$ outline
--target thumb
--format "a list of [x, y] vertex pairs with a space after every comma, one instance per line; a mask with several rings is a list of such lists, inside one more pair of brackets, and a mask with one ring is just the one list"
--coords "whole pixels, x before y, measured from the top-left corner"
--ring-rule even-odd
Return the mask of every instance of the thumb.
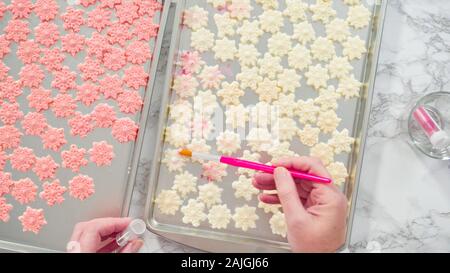
[[305, 216], [307, 213], [301, 202], [297, 189], [297, 187], [291, 175], [287, 169], [283, 167], [277, 167], [274, 171], [274, 178], [277, 190], [278, 196], [287, 220], [289, 221], [289, 218], [294, 217]]

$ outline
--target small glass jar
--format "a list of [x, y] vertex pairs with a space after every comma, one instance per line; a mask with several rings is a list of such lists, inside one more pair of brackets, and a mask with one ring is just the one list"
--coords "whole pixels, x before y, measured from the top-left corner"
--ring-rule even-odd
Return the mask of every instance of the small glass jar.
[[443, 160], [450, 160], [450, 92], [435, 92], [422, 97], [415, 105], [410, 112], [408, 120], [408, 131], [410, 139], [415, 147], [420, 151], [426, 155], [433, 158]]

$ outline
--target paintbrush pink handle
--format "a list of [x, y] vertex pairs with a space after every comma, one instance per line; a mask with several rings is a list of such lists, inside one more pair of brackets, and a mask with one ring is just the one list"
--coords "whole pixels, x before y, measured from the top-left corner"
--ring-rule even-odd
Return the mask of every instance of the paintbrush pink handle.
[[[231, 165], [237, 167], [245, 168], [272, 174], [274, 173], [275, 166], [271, 166], [260, 163], [244, 160], [239, 159], [231, 157], [221, 156], [220, 158], [220, 162], [226, 164]], [[291, 173], [292, 177], [319, 183], [331, 183], [332, 181], [331, 179], [301, 172], [295, 170], [289, 169], [290, 174]]]

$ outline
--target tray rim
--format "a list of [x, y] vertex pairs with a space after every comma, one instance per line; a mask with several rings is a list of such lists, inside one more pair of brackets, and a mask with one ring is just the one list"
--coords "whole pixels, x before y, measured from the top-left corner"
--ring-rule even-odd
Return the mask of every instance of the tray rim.
[[[354, 175], [349, 169], [349, 172], [354, 178], [346, 184], [344, 192], [350, 202], [347, 220], [346, 238], [344, 244], [336, 251], [340, 251], [349, 247], [360, 180], [361, 168], [363, 163], [364, 153], [373, 94], [382, 37], [388, 0], [376, 0], [374, 3], [374, 9], [378, 9], [372, 21], [372, 29], [369, 34], [368, 41], [372, 48], [368, 50], [370, 57], [366, 58], [363, 68], [363, 77], [366, 82], [362, 91], [365, 100], [363, 114], [355, 117], [355, 123], [362, 123], [359, 132], [360, 137], [358, 148], [354, 149], [349, 159], [353, 164]], [[157, 222], [150, 216], [150, 212], [153, 208], [153, 198], [154, 188], [157, 184], [157, 176], [159, 167], [159, 156], [164, 138], [161, 129], [164, 125], [168, 114], [168, 102], [169, 96], [163, 96], [161, 102], [160, 111], [160, 115], [158, 123], [158, 132], [156, 136], [154, 154], [152, 160], [148, 184], [144, 214], [147, 227], [150, 231], [176, 242], [202, 250], [198, 243], [193, 240], [189, 243], [181, 242], [180, 237], [204, 239], [224, 243], [231, 243], [237, 245], [247, 246], [249, 249], [253, 249], [246, 241], [258, 245], [262, 244], [266, 248], [273, 248], [273, 250], [284, 251], [289, 248], [287, 243], [276, 242], [280, 247], [272, 246], [268, 246], [266, 242], [256, 238], [239, 241], [234, 239], [240, 237], [239, 235], [233, 235], [231, 241], [227, 240], [227, 236], [220, 235], [219, 238], [208, 236], [202, 230], [198, 234], [192, 231], [188, 232], [178, 232], [172, 231], [172, 225], [165, 224]], [[177, 1], [172, 0], [176, 5], [175, 17], [173, 24], [173, 29], [168, 57], [163, 92], [170, 93], [172, 74], [175, 64], [170, 65], [169, 61], [174, 59], [178, 50], [178, 36], [181, 29], [178, 25], [181, 24], [181, 13], [185, 5], [187, 0]], [[361, 110], [361, 99], [358, 103], [357, 110]], [[211, 230], [207, 233], [214, 233]]]
[[[149, 80], [144, 92], [143, 107], [139, 119], [139, 129], [136, 141], [132, 149], [132, 153], [128, 163], [128, 176], [126, 184], [125, 196], [122, 202], [120, 216], [127, 216], [129, 212], [133, 192], [135, 184], [135, 178], [137, 174], [138, 166], [140, 155], [142, 149], [145, 125], [148, 118], [148, 114], [156, 80], [157, 67], [160, 60], [160, 53], [169, 9], [171, 4], [171, 0], [158, 0], [163, 4], [163, 8], [160, 14], [160, 24], [153, 51], [153, 57], [149, 69]], [[57, 253], [62, 251], [53, 249], [40, 247], [0, 239], [0, 250], [4, 250], [16, 252], [37, 252]]]

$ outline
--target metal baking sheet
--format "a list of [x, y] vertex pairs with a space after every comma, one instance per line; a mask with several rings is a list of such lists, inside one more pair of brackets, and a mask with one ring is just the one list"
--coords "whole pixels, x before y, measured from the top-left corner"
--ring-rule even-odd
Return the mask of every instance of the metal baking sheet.
[[[179, 210], [174, 217], [161, 214], [154, 206], [154, 200], [160, 191], [171, 188], [174, 177], [161, 162], [164, 152], [169, 145], [164, 142], [164, 130], [168, 124], [168, 107], [175, 97], [171, 89], [171, 85], [174, 75], [177, 71], [179, 52], [190, 49], [190, 29], [181, 26], [183, 10], [196, 5], [205, 8], [209, 13], [209, 30], [216, 32], [212, 16], [216, 11], [212, 6], [201, 0], [190, 0], [188, 1], [178, 1], [175, 13], [174, 26], [168, 60], [163, 98], [161, 104], [160, 118], [151, 175], [149, 183], [145, 215], [149, 229], [168, 238], [208, 251], [285, 251], [289, 249], [286, 239], [271, 233], [268, 223], [269, 215], [257, 210], [260, 218], [257, 222], [257, 229], [251, 229], [245, 232], [235, 228], [232, 221], [225, 231], [211, 229], [206, 220], [197, 228], [181, 223], [182, 214]], [[347, 128], [352, 136], [356, 138], [356, 142], [351, 153], [347, 155], [337, 155], [334, 160], [345, 162], [350, 175], [342, 190], [346, 195], [349, 201], [350, 209], [348, 220], [347, 244], [350, 237], [351, 225], [361, 164], [374, 80], [386, 6], [386, 1], [378, 1], [368, 4], [363, 0], [364, 5], [372, 11], [372, 16], [369, 27], [359, 30], [352, 30], [352, 33], [357, 34], [367, 42], [368, 54], [357, 62], [353, 61], [355, 77], [364, 83], [360, 98], [346, 101], [340, 101], [337, 113], [342, 119], [339, 129]], [[234, 198], [230, 183], [237, 178], [234, 170], [228, 167], [228, 176], [219, 184], [224, 190], [222, 196], [223, 202], [233, 211], [235, 207], [248, 203]], [[296, 90], [296, 99], [314, 97], [312, 88], [306, 85], [305, 79], [302, 79], [302, 86]], [[307, 154], [308, 150], [297, 140], [293, 140], [291, 147], [297, 154]], [[213, 52], [202, 53], [204, 61], [209, 65], [224, 65], [214, 60]], [[335, 1], [333, 5], [341, 18], [348, 8], [340, 1]], [[200, 175], [201, 165], [189, 164], [188, 170], [195, 175]], [[239, 72], [239, 64], [226, 62], [227, 67], [231, 67], [232, 77]], [[241, 100], [244, 105], [256, 103], [255, 99], [246, 95]], [[324, 34], [324, 28], [312, 23], [318, 35]], [[292, 27], [291, 23], [285, 23], [285, 31], [292, 34]], [[267, 48], [259, 43], [258, 48], [263, 55]], [[254, 197], [248, 205], [257, 206], [257, 201]], [[262, 40], [267, 39], [268, 34], [264, 33]], [[213, 146], [212, 154], [215, 146], [211, 141], [207, 143]], [[257, 8], [255, 14], [262, 12]], [[280, 8], [284, 7], [284, 3], [280, 3]], [[231, 80], [228, 74], [225, 80]], [[338, 54], [342, 48], [337, 47]], [[314, 3], [314, 1], [304, 1], [308, 3]], [[220, 240], [220, 244], [212, 243]]]
[[[64, 203], [50, 207], [39, 197], [30, 205], [35, 208], [44, 208], [45, 217], [48, 224], [43, 227], [39, 234], [28, 232], [22, 232], [22, 225], [16, 218], [22, 214], [26, 206], [18, 203], [10, 196], [6, 196], [7, 201], [14, 206], [10, 221], [6, 223], [0, 222], [0, 249], [22, 252], [56, 252], [65, 251], [68, 240], [76, 223], [100, 217], [110, 217], [127, 215], [133, 189], [139, 155], [143, 139], [143, 130], [139, 130], [137, 141], [121, 144], [112, 137], [110, 129], [97, 129], [84, 138], [74, 137], [69, 134], [70, 129], [66, 120], [55, 118], [50, 111], [46, 111], [45, 115], [51, 125], [57, 127], [64, 128], [68, 143], [60, 149], [65, 151], [72, 143], [89, 150], [93, 141], [105, 140], [114, 146], [115, 157], [110, 167], [97, 167], [92, 164], [82, 168], [80, 173], [88, 175], [94, 179], [95, 187], [95, 194], [84, 201], [72, 198], [66, 193]], [[153, 55], [152, 60], [145, 63], [145, 69], [150, 76], [146, 87], [139, 90], [143, 97], [144, 103], [141, 113], [129, 117], [135, 120], [143, 128], [146, 120], [153, 89], [157, 65], [170, 1], [161, 0], [164, 9], [155, 15], [154, 22], [160, 24], [160, 30], [157, 37], [149, 42]], [[57, 162], [61, 162], [59, 153], [42, 149], [42, 144], [37, 137], [24, 136], [21, 142], [23, 146], [33, 148], [37, 156], [50, 154]], [[11, 53], [6, 56], [3, 61], [11, 68], [9, 75], [17, 75], [21, 67], [21, 63], [14, 53], [18, 47], [15, 43]], [[4, 171], [12, 173], [12, 178], [16, 180], [22, 178], [29, 177], [34, 181], [40, 181], [33, 172], [21, 173], [15, 171], [7, 164]], [[74, 175], [69, 169], [59, 168], [56, 174], [62, 185], [68, 187], [68, 182]], [[73, 58], [68, 56], [64, 64], [73, 69], [84, 59], [84, 52]], [[17, 99], [21, 109], [25, 114], [30, 111], [26, 98], [29, 90], [24, 88], [24, 94]], [[0, 34], [8, 22], [12, 14], [8, 13], [0, 22]], [[34, 28], [40, 21], [33, 13], [30, 17], [30, 27]], [[61, 10], [71, 3], [76, 3], [72, 1], [58, 1]], [[80, 32], [85, 35], [90, 36], [91, 29], [83, 27]], [[61, 33], [65, 33], [62, 27], [62, 22], [59, 17], [55, 22], [59, 27]], [[84, 113], [91, 111], [92, 107], [81, 106], [80, 110]], [[125, 116], [118, 109], [117, 105], [113, 105], [119, 118]], [[50, 82], [47, 77], [43, 83], [44, 87], [50, 89]], [[107, 102], [102, 97], [95, 103]], [[77, 84], [81, 84], [81, 79], [77, 77]], [[92, 5], [88, 10], [94, 9]], [[9, 4], [10, 0], [4, 3]]]

